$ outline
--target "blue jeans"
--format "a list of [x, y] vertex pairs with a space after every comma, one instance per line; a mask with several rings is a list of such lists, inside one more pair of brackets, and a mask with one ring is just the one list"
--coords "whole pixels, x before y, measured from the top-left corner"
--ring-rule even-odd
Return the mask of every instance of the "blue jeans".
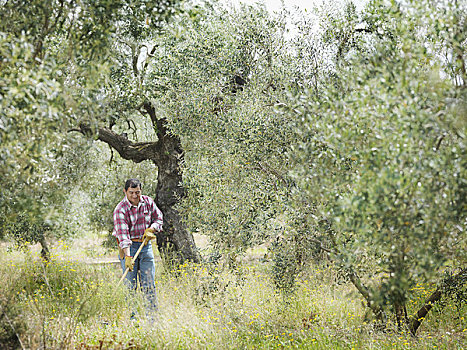
[[[125, 284], [132, 290], [137, 290], [137, 281], [139, 278], [141, 289], [144, 293], [149, 304], [149, 309], [155, 311], [157, 310], [157, 296], [155, 286], [155, 262], [151, 242], [144, 246], [135, 261], [133, 271], [129, 271], [126, 277]], [[137, 251], [143, 243], [134, 241], [130, 247], [130, 255], [134, 257]], [[125, 259], [120, 259], [123, 272], [125, 271]]]

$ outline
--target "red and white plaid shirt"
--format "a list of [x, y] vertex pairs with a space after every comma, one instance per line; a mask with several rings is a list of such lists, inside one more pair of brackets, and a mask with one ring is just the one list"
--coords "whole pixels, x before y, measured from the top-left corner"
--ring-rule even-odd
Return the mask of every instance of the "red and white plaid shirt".
[[146, 229], [150, 227], [154, 228], [157, 231], [161, 231], [163, 224], [163, 217], [162, 213], [156, 205], [152, 198], [142, 195], [138, 206], [135, 206], [130, 203], [126, 196], [124, 198], [116, 207], [113, 214], [114, 226], [113, 234], [117, 239], [121, 248], [126, 248], [132, 244], [132, 239], [141, 239]]

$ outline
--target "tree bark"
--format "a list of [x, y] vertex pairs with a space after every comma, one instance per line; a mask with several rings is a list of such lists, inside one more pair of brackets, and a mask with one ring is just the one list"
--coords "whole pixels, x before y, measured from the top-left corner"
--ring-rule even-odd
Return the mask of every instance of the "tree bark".
[[50, 252], [47, 241], [44, 235], [42, 235], [42, 236], [39, 241], [39, 242], [41, 245], [41, 256], [44, 261], [49, 262], [50, 260]]
[[435, 303], [439, 302], [446, 293], [447, 287], [455, 285], [463, 285], [467, 279], [467, 268], [463, 268], [456, 274], [451, 276], [444, 280], [440, 286], [431, 294], [425, 302], [423, 306], [417, 311], [417, 313], [408, 320], [408, 326], [410, 331], [413, 336], [415, 336], [419, 328], [426, 316], [433, 307]]
[[200, 255], [196, 247], [192, 234], [188, 232], [176, 207], [185, 194], [185, 190], [182, 184], [182, 174], [180, 165], [183, 160], [183, 152], [180, 139], [168, 131], [165, 120], [157, 118], [155, 110], [150, 103], [146, 103], [142, 106], [153, 122], [158, 138], [157, 142], [133, 142], [125, 137], [116, 133], [110, 129], [101, 127], [94, 131], [88, 124], [81, 124], [79, 130], [83, 134], [97, 134], [98, 140], [105, 142], [119, 153], [122, 158], [138, 163], [144, 160], [151, 160], [158, 168], [158, 182], [154, 199], [164, 216], [164, 222], [163, 231], [157, 239], [158, 248], [165, 263], [172, 266], [177, 266], [187, 260], [194, 262], [200, 262]]
[[396, 318], [397, 326], [399, 331], [402, 331], [403, 327], [407, 325], [408, 321], [407, 316], [407, 312], [405, 303], [395, 302], [394, 307]]
[[[371, 296], [370, 290], [364, 284], [359, 277], [355, 272], [352, 267], [346, 267], [350, 280], [365, 300], [368, 306], [372, 311], [379, 322], [382, 328], [386, 327], [387, 318], [383, 308], [379, 304], [375, 303]], [[326, 219], [321, 222], [322, 223], [329, 238], [332, 244], [334, 252], [338, 255], [340, 254], [339, 247], [335, 238], [331, 227], [331, 223]]]
[[434, 293], [433, 292], [427, 300], [426, 300], [424, 304], [418, 311], [408, 322], [409, 329], [412, 335], [415, 336], [418, 329], [423, 321], [425, 317], [432, 308], [435, 303], [441, 299], [442, 293], [440, 289], [437, 289]]

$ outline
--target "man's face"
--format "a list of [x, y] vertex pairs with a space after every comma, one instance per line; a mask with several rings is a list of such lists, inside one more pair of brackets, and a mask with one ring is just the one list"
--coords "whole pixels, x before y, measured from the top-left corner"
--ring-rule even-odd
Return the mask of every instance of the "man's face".
[[132, 205], [138, 206], [138, 205], [140, 201], [141, 193], [141, 189], [139, 186], [135, 188], [129, 187], [126, 191], [124, 190], [125, 195]]

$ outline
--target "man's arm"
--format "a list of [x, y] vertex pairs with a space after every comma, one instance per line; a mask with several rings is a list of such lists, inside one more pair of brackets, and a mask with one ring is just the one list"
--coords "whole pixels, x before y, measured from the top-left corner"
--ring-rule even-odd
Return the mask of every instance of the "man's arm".
[[130, 256], [130, 250], [131, 242], [129, 234], [129, 227], [123, 210], [119, 209], [116, 209], [113, 214], [114, 224], [114, 235], [117, 239], [119, 243], [119, 247], [123, 249], [125, 256]]

